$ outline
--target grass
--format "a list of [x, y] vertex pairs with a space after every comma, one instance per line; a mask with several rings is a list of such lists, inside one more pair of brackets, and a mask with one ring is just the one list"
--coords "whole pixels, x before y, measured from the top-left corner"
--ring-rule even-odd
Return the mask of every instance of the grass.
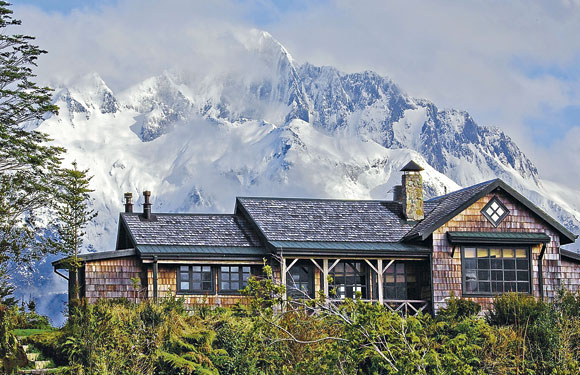
[[26, 337], [38, 334], [49, 332], [55, 330], [51, 328], [47, 329], [16, 329], [12, 331], [12, 335], [13, 334], [17, 337]]

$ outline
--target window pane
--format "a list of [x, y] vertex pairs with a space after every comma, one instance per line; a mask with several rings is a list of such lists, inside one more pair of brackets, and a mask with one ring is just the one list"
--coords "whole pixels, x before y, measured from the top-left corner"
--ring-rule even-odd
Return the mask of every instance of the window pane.
[[465, 248], [464, 251], [464, 257], [467, 258], [475, 258], [475, 248]]
[[504, 277], [505, 281], [515, 281], [516, 279], [516, 275], [515, 271], [507, 271], [507, 269], [504, 273]]
[[528, 277], [529, 273], [526, 271], [518, 271], [517, 274], [517, 280], [520, 281], [528, 281]]
[[466, 289], [468, 293], [478, 292], [477, 291], [477, 285], [478, 283], [474, 281], [469, 281], [467, 282], [466, 283]]
[[491, 259], [490, 261], [490, 265], [492, 269], [502, 269], [503, 267], [502, 259], [500, 258], [496, 259]]
[[504, 269], [512, 270], [515, 269], [515, 260], [513, 259], [504, 259]]
[[187, 272], [189, 271], [189, 267], [187, 266], [180, 266], [180, 271], [183, 272]]
[[518, 292], [525, 293], [529, 293], [529, 284], [527, 283], [518, 283], [517, 289], [518, 287]]
[[467, 270], [465, 274], [466, 281], [475, 280], [477, 279], [477, 274], [475, 270]]
[[527, 253], [526, 249], [516, 249], [516, 258], [527, 258]]
[[490, 257], [495, 258], [501, 258], [502, 256], [502, 254], [501, 249], [490, 249]]
[[479, 285], [479, 292], [484, 293], [486, 293], [491, 291], [490, 284], [489, 282], [479, 282], [478, 287]]
[[225, 266], [222, 266], [221, 268], [221, 272], [229, 272], [229, 267]]
[[192, 266], [192, 271], [195, 272], [199, 272], [197, 273], [201, 272], [201, 266]]
[[240, 289], [240, 285], [239, 282], [235, 281], [237, 282], [231, 282], [231, 290], [238, 290]]
[[193, 280], [196, 281], [200, 281], [201, 279], [201, 273], [193, 273]]
[[518, 269], [523, 270], [528, 270], [529, 268], [529, 264], [527, 259], [518, 259], [517, 261], [516, 259], [517, 267]]
[[480, 258], [488, 257], [489, 255], [489, 250], [487, 249], [482, 248], [478, 248], [477, 251], [477, 257]]
[[503, 282], [492, 282], [492, 292], [495, 293], [502, 293], [503, 291]]
[[491, 271], [491, 280], [503, 281], [503, 271], [501, 270], [497, 271]]
[[209, 266], [203, 266], [203, 272], [211, 272], [211, 267]]
[[465, 268], [468, 269], [473, 269], [477, 268], [477, 259], [473, 258], [469, 259], [465, 259]]
[[202, 277], [203, 281], [212, 281], [212, 275], [211, 271], [210, 271], [205, 272], [204, 270], [204, 274], [203, 272]]
[[513, 258], [514, 256], [514, 249], [503, 249], [503, 256], [509, 258]]
[[243, 267], [243, 272], [246, 273], [250, 273], [250, 267]]
[[488, 259], [478, 259], [478, 269], [489, 269], [490, 267], [490, 260]]
[[235, 266], [231, 266], [233, 267], [230, 267], [230, 272], [234, 273], [235, 271], [236, 273], [239, 272], [239, 267]]
[[229, 281], [230, 279], [230, 274], [228, 273], [223, 273], [222, 271], [221, 278], [224, 281]]
[[189, 282], [184, 282], [183, 280], [180, 284], [180, 288], [183, 290], [188, 290], [189, 288]]
[[481, 271], [478, 271], [478, 279], [481, 280], [489, 280], [490, 276], [489, 271], [485, 270], [483, 271], [479, 270]]
[[229, 282], [222, 281], [221, 284], [221, 289], [223, 290], [227, 290], [231, 289], [229, 287]]
[[201, 282], [193, 282], [192, 285], [192, 289], [195, 290], [201, 290]]
[[240, 280], [239, 279], [239, 273], [232, 273], [230, 276], [231, 280], [236, 281]]

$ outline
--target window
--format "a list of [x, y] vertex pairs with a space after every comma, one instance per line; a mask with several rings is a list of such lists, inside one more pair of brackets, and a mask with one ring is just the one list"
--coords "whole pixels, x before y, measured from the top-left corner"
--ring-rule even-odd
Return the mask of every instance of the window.
[[491, 223], [493, 225], [496, 227], [505, 219], [509, 213], [509, 211], [501, 201], [495, 196], [484, 206], [481, 212]]
[[302, 264], [298, 261], [287, 273], [287, 279], [286, 283], [287, 287], [287, 294], [294, 298], [304, 298], [305, 296], [314, 297], [314, 269], [312, 264]]
[[480, 246], [476, 247], [462, 247], [463, 265], [463, 293], [467, 295], [472, 294], [494, 295], [514, 291], [512, 292], [530, 293], [530, 287], [531, 283], [530, 276], [529, 248], [515, 247], [497, 247]]
[[210, 293], [214, 291], [214, 279], [212, 270], [210, 266], [192, 265], [194, 266], [180, 266], [179, 270], [177, 283], [178, 285], [178, 292], [199, 293]]
[[333, 280], [333, 284], [329, 287], [332, 289], [336, 288], [336, 297], [340, 299], [349, 298], [354, 298], [357, 292], [361, 293], [364, 299], [368, 298], [368, 268], [363, 262], [347, 261], [340, 261], [329, 273]]
[[221, 266], [219, 274], [219, 291], [226, 293], [238, 293], [242, 289], [243, 289], [247, 286], [247, 282], [251, 275], [251, 266]]
[[406, 262], [396, 261], [385, 271], [383, 284], [384, 290], [384, 298], [389, 299], [419, 299], [418, 293], [419, 295], [416, 268], [413, 262]]

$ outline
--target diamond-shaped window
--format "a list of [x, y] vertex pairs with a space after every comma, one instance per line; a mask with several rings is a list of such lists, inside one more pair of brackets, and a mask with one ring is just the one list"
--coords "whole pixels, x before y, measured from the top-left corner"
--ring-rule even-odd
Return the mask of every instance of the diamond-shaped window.
[[495, 196], [485, 205], [481, 212], [496, 228], [505, 218], [509, 213], [509, 211], [501, 201]]

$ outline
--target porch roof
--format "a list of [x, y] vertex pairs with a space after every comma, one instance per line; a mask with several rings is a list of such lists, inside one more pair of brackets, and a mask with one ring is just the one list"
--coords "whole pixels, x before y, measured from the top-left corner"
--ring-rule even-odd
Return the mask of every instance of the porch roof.
[[546, 243], [551, 241], [550, 237], [544, 233], [511, 232], [484, 232], [462, 231], [448, 231], [447, 236], [450, 243], [487, 243], [510, 244], [527, 244], [531, 245], [541, 243]]
[[161, 245], [138, 245], [137, 249], [141, 256], [142, 257], [164, 256], [181, 257], [194, 256], [198, 257], [207, 255], [212, 257], [229, 256], [227, 257], [244, 256], [248, 256], [263, 257], [268, 255], [267, 250], [263, 247], [253, 246], [255, 247], [235, 246], [199, 246]]

